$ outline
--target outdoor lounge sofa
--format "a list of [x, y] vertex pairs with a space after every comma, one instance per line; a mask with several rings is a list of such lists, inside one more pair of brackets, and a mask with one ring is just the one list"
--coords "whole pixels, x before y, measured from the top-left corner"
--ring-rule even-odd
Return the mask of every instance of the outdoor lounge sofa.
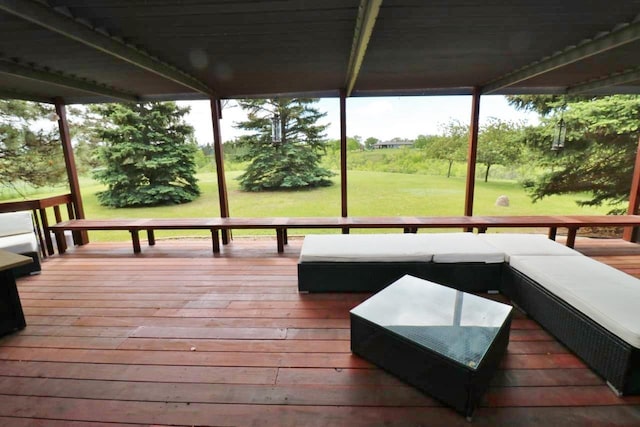
[[480, 292], [497, 290], [508, 297], [605, 379], [618, 394], [640, 394], [640, 280], [539, 235], [507, 234], [438, 233], [418, 235], [312, 235], [305, 237], [298, 266], [299, 290], [313, 292], [377, 292], [406, 273], [465, 291]]
[[307, 235], [304, 240], [298, 265], [298, 281], [299, 291], [318, 292], [376, 292], [406, 274], [433, 281], [465, 291], [485, 291], [489, 289], [498, 290], [499, 283], [494, 278], [500, 277], [504, 261], [504, 255], [500, 250], [481, 240], [471, 233], [438, 233], [422, 234], [407, 233], [399, 234]]
[[38, 274], [41, 270], [38, 241], [35, 232], [31, 212], [27, 211], [0, 213], [0, 248], [11, 252], [31, 257], [33, 262], [24, 266], [18, 267], [14, 269], [14, 275], [19, 276], [30, 274]]

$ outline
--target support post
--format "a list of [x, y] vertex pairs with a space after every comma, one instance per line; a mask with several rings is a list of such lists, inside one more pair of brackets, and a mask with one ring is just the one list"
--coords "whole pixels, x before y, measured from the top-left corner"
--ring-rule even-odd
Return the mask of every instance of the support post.
[[[74, 208], [75, 219], [84, 219], [85, 217], [82, 198], [79, 183], [77, 170], [70, 135], [66, 113], [66, 108], [62, 99], [57, 97], [54, 101], [56, 112], [58, 116], [58, 124], [69, 186]], [[74, 234], [74, 243], [82, 245], [89, 243], [88, 235], [87, 231], [76, 231]]]
[[[630, 215], [635, 215], [639, 213], [640, 209], [640, 141], [639, 139], [634, 169], [629, 200], [628, 213]], [[639, 235], [639, 227], [624, 227], [623, 239], [632, 242], [637, 242]]]
[[[347, 180], [347, 142], [346, 119], [346, 92], [344, 89], [340, 91], [340, 163], [341, 189], [341, 216], [344, 218], [348, 216]], [[349, 234], [349, 228], [343, 228], [342, 230], [343, 234]]]
[[479, 128], [480, 91], [479, 87], [474, 87], [472, 95], [471, 123], [470, 123], [467, 171], [464, 216], [473, 216], [473, 209], [475, 182], [477, 151]]
[[[220, 128], [221, 110], [221, 106], [220, 99], [216, 97], [212, 97], [210, 100], [212, 119], [214, 143], [214, 154], [216, 165], [217, 178], [220, 210], [220, 215], [223, 219], [229, 217], [229, 212], [228, 201], [223, 159], [223, 153]], [[221, 232], [223, 245], [229, 243], [230, 234], [229, 229], [220, 229]]]

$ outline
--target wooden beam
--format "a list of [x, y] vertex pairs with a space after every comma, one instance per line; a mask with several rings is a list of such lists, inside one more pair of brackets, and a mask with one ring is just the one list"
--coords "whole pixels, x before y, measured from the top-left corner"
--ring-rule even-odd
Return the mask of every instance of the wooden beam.
[[469, 134], [469, 138], [468, 157], [465, 200], [464, 216], [469, 216], [473, 215], [475, 180], [477, 153], [479, 126], [480, 92], [480, 88], [474, 87], [472, 95], [472, 101], [471, 118]]
[[[635, 215], [640, 213], [640, 140], [639, 140], [634, 169], [629, 200], [628, 213], [630, 215]], [[627, 241], [634, 242], [638, 241], [639, 233], [639, 227], [624, 227], [623, 239]]]
[[595, 90], [608, 87], [622, 85], [626, 83], [632, 82], [640, 80], [640, 67], [614, 74], [595, 80], [575, 85], [568, 88], [566, 92], [568, 95], [572, 95], [584, 93], [588, 93]]
[[[214, 154], [216, 166], [220, 211], [220, 215], [223, 219], [229, 217], [229, 211], [227, 191], [223, 158], [223, 151], [221, 139], [220, 125], [221, 111], [221, 105], [220, 100], [216, 97], [212, 97], [210, 101], [214, 142]], [[227, 244], [229, 241], [230, 234], [228, 229], [221, 230], [223, 244]]]
[[341, 189], [341, 217], [348, 217], [347, 178], [347, 141], [346, 118], [346, 91], [341, 89], [340, 98], [340, 165]]
[[97, 31], [88, 25], [58, 12], [46, 5], [35, 1], [0, 0], [0, 10], [16, 16], [73, 40], [167, 79], [198, 92], [211, 95], [214, 91], [205, 84], [183, 71], [137, 48], [119, 41], [112, 37]]
[[358, 15], [355, 27], [354, 36], [347, 70], [346, 83], [346, 97], [350, 96], [358, 76], [366, 51], [382, 2], [382, 0], [361, 0], [358, 11]]
[[19, 77], [70, 88], [113, 98], [120, 101], [135, 102], [139, 100], [136, 95], [124, 92], [93, 82], [72, 77], [61, 74], [43, 70], [20, 64], [10, 61], [0, 60], [0, 73], [8, 74]]
[[28, 101], [43, 103], [49, 103], [50, 105], [54, 101], [50, 98], [43, 97], [39, 95], [18, 91], [4, 89], [0, 89], [0, 99], [14, 99]]
[[[59, 117], [58, 122], [59, 129], [64, 158], [70, 190], [74, 208], [73, 212], [76, 217], [71, 219], [84, 219], [85, 215], [78, 177], [67, 119], [65, 105], [61, 98], [54, 98], [56, 113]], [[75, 232], [74, 241], [79, 244], [83, 245], [89, 242], [87, 231]], [[59, 239], [64, 237], [58, 236]]]
[[597, 36], [590, 40], [586, 40], [579, 43], [575, 46], [568, 47], [562, 51], [549, 56], [495, 80], [488, 82], [482, 89], [482, 94], [489, 94], [497, 91], [501, 89], [549, 72], [581, 60], [598, 55], [609, 50], [640, 40], [640, 22], [634, 22], [618, 29], [615, 29], [603, 36]]

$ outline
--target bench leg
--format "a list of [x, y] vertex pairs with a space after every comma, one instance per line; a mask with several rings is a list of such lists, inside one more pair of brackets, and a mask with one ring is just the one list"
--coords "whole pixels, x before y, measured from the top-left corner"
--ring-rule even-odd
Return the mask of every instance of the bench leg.
[[574, 248], [575, 244], [575, 241], [578, 228], [570, 228], [569, 227], [567, 236], [566, 245], [567, 247]]
[[283, 241], [284, 245], [288, 245], [288, 231], [285, 227], [282, 232], [283, 232]]
[[278, 253], [283, 253], [284, 251], [285, 230], [286, 229], [280, 228], [276, 228], [277, 245], [277, 249]]
[[64, 234], [64, 230], [62, 231], [55, 231], [56, 241], [58, 252], [60, 255], [65, 253], [67, 248], [66, 245], [66, 240]]
[[147, 234], [148, 242], [149, 246], [154, 246], [155, 244], [155, 236], [154, 231], [153, 229], [149, 229], [147, 230]]
[[557, 231], [557, 227], [550, 227], [549, 230], [548, 238], [555, 241], [556, 239]]
[[134, 254], [135, 253], [140, 253], [141, 251], [139, 235], [139, 230], [135, 229], [137, 230], [129, 230], [131, 234]]
[[218, 229], [211, 229], [212, 238], [213, 252], [214, 253], [219, 253], [220, 251], [220, 245]]
[[222, 241], [223, 244], [226, 245], [230, 242], [230, 230], [228, 229], [221, 229]]

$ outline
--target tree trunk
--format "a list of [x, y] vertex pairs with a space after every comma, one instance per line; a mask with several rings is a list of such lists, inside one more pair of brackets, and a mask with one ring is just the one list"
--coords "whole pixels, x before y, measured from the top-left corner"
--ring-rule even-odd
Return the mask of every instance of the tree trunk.
[[452, 164], [453, 164], [453, 160], [450, 160], [449, 163], [447, 175], [447, 178], [449, 178], [451, 174]]
[[492, 164], [488, 163], [487, 166], [485, 174], [484, 181], [485, 183], [488, 182], [488, 178], [491, 165]]

